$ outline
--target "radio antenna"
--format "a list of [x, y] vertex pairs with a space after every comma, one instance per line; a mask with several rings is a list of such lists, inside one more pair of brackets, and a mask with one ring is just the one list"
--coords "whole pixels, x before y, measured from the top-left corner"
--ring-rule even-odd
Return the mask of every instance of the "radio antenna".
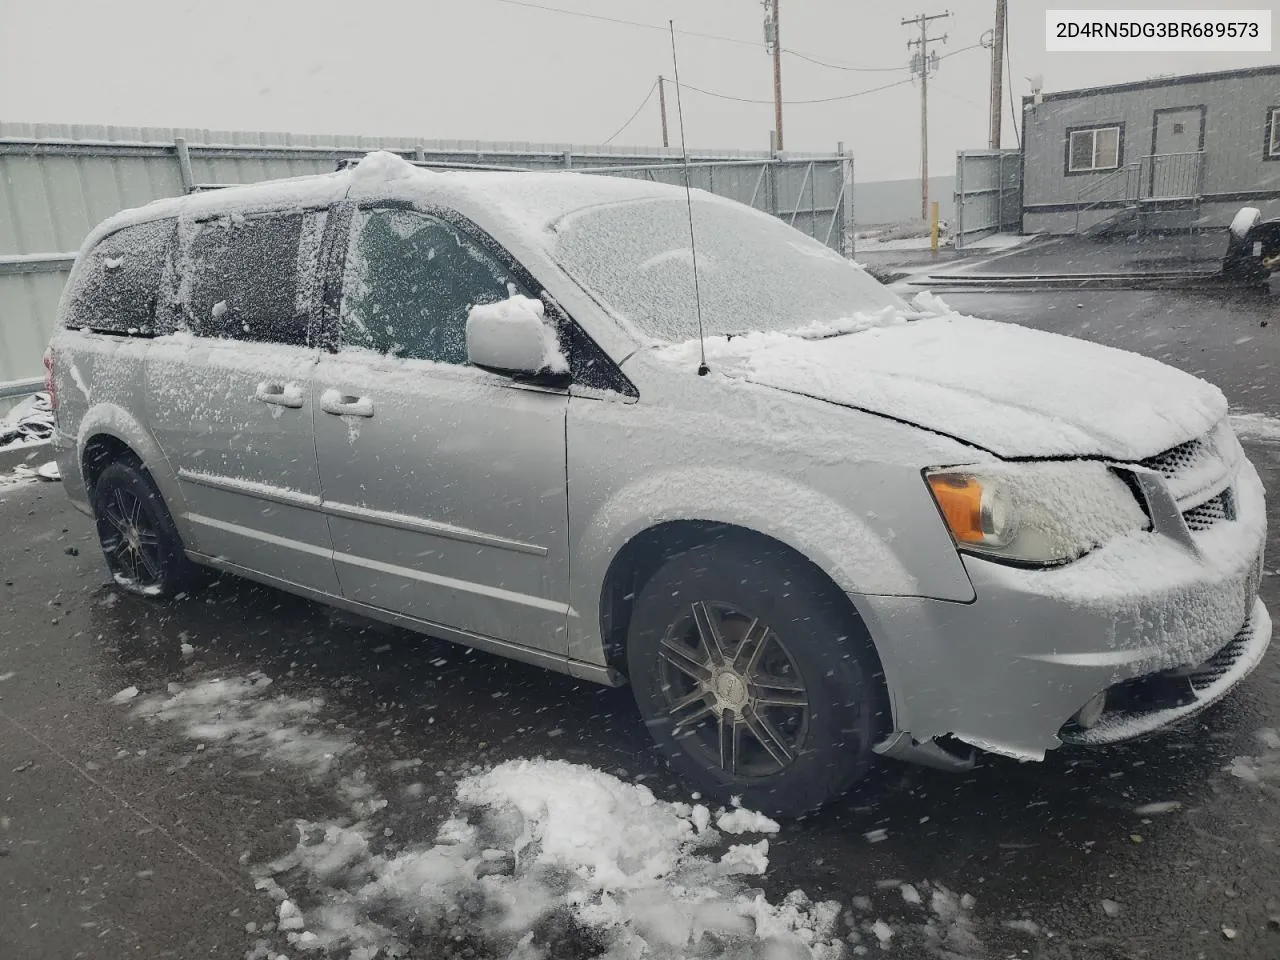
[[669, 20], [672, 50], [681, 145], [689, 224], [691, 255], [700, 351], [700, 361], [697, 372], [700, 377], [709, 374], [709, 368], [706, 361], [705, 342], [701, 304], [691, 190], [689, 160], [686, 143], [682, 106], [681, 88], [673, 20]]

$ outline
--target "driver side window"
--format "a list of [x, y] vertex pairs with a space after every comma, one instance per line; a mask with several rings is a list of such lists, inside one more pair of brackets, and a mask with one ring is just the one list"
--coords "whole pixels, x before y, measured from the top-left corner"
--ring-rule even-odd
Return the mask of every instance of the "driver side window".
[[379, 208], [357, 211], [344, 276], [340, 315], [342, 345], [363, 348], [385, 355], [459, 365], [467, 365], [466, 322], [470, 307], [502, 300], [514, 293], [525, 293], [507, 270], [492, 254], [449, 223], [428, 215], [404, 209]]

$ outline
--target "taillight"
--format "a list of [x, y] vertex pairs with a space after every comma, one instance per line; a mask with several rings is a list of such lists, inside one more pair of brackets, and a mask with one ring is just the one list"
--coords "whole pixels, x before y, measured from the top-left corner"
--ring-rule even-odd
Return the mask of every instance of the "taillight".
[[56, 411], [57, 407], [57, 398], [54, 371], [54, 355], [51, 347], [47, 348], [43, 356], [43, 363], [45, 368], [44, 385], [45, 391], [48, 395], [52, 409]]

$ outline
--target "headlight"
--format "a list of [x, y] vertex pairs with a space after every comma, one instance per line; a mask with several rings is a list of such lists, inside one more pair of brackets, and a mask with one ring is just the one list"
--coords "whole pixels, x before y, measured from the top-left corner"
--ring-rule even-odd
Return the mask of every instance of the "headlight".
[[1104, 464], [1084, 461], [989, 464], [970, 469], [950, 468], [926, 472], [926, 481], [952, 535], [959, 548], [1010, 562], [1043, 565], [1069, 562], [1120, 535], [1150, 529], [1150, 520], [1123, 479]]

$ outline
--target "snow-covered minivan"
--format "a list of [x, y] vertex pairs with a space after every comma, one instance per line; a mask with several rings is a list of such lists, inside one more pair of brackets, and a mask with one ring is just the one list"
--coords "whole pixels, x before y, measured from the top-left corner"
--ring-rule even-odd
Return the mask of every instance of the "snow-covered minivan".
[[[1227, 422], [1224, 396], [1211, 385], [1139, 355], [954, 313], [928, 295], [908, 304], [840, 256], [768, 215], [708, 195], [642, 181], [562, 173], [426, 172], [383, 152], [335, 174], [216, 191], [160, 202], [113, 217], [90, 234], [72, 270], [47, 358], [62, 475], [72, 501], [95, 518], [109, 567], [121, 588], [163, 598], [184, 589], [200, 564], [412, 629], [605, 684], [628, 683], [661, 752], [704, 793], [781, 815], [802, 813], [846, 790], [882, 755], [964, 770], [978, 749], [1030, 761], [1063, 744], [1105, 744], [1145, 734], [1215, 702], [1260, 663], [1273, 629], [1258, 595], [1265, 527], [1263, 487]], [[689, 219], [697, 241], [697, 296]]]

